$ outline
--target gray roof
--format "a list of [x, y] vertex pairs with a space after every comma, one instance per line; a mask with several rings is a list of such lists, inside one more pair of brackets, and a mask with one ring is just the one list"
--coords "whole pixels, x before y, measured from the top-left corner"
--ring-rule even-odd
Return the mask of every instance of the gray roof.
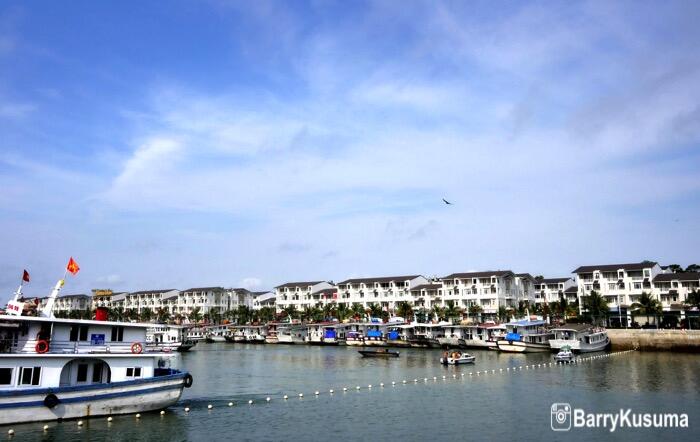
[[384, 277], [362, 278], [358, 278], [348, 279], [337, 284], [370, 283], [382, 283], [394, 281], [405, 281], [414, 279], [422, 275], [405, 275], [403, 276], [392, 276]]
[[654, 277], [653, 282], [659, 282], [682, 281], [700, 281], [700, 273], [696, 272], [686, 272], [682, 273], [671, 273], [659, 274]]
[[276, 288], [281, 288], [300, 287], [304, 287], [304, 288], [318, 284], [325, 281], [308, 281], [306, 282], [292, 282], [283, 284], [275, 287]]
[[622, 269], [626, 271], [635, 270], [641, 270], [652, 267], [657, 264], [657, 262], [651, 261], [644, 261], [637, 263], [615, 264], [595, 265], [581, 266], [573, 271], [572, 273], [591, 273], [597, 270], [600, 271], [616, 271]]
[[454, 273], [441, 278], [441, 280], [447, 279], [464, 278], [482, 278], [494, 276], [498, 277], [509, 276], [514, 276], [513, 272], [509, 270], [497, 270], [495, 271], [467, 272], [465, 273]]
[[148, 290], [131, 292], [130, 294], [134, 295], [147, 294], [153, 294], [169, 292], [177, 289], [175, 289], [169, 288], [171, 289], [153, 290]]
[[411, 288], [411, 291], [424, 289], [427, 290], [433, 290], [437, 289], [442, 288], [442, 284], [422, 284]]
[[551, 284], [558, 283], [562, 283], [572, 279], [571, 277], [564, 277], [562, 278], [545, 278], [539, 281], [539, 283]]

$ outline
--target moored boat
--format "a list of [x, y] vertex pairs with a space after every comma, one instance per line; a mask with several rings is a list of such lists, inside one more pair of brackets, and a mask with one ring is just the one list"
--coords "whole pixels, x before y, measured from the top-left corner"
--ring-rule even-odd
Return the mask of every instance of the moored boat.
[[195, 346], [197, 342], [187, 337], [187, 329], [185, 326], [158, 324], [148, 328], [146, 336], [146, 342], [147, 348], [155, 350], [178, 351], [188, 351]]
[[145, 324], [89, 320], [57, 319], [52, 314], [53, 302], [63, 284], [63, 279], [55, 287], [41, 316], [0, 315], [0, 425], [7, 424], [133, 413], [163, 409], [177, 403], [184, 388], [192, 385], [192, 376], [176, 368], [179, 355], [173, 352], [149, 351], [146, 346], [146, 333], [151, 324]]
[[554, 337], [549, 341], [551, 349], [556, 351], [567, 345], [572, 351], [580, 353], [603, 351], [609, 346], [610, 340], [605, 329], [588, 324], [569, 324], [557, 327], [552, 330]]
[[399, 357], [400, 353], [398, 351], [387, 349], [374, 349], [370, 350], [359, 350], [358, 352], [364, 357], [371, 357], [390, 358]]
[[525, 353], [538, 352], [547, 352], [551, 351], [549, 341], [554, 335], [546, 329], [546, 322], [542, 320], [533, 320], [529, 319], [511, 322], [506, 325], [507, 332], [506, 336], [497, 341], [498, 351], [509, 352]]
[[556, 362], [571, 362], [575, 359], [574, 354], [569, 346], [563, 346], [560, 350], [554, 357], [554, 358]]

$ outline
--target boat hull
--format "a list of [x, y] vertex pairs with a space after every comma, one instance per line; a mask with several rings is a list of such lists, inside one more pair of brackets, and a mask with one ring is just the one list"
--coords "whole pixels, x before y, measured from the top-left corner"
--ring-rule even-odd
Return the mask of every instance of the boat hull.
[[502, 340], [497, 342], [498, 348], [499, 351], [517, 353], [525, 353], [546, 352], [550, 352], [551, 348], [548, 343], [531, 343], [520, 341], [514, 341]]
[[363, 357], [367, 357], [390, 358], [395, 358], [399, 357], [399, 351], [388, 351], [386, 352], [382, 351], [370, 350], [366, 351], [360, 350], [359, 352]]
[[440, 346], [444, 348], [466, 348], [466, 344], [464, 339], [459, 338], [455, 337], [439, 337], [438, 340]]
[[[65, 387], [0, 391], [0, 425], [112, 415], [125, 414], [160, 410], [175, 404], [179, 400], [183, 390], [187, 373], [176, 374], [132, 381], [119, 382], [108, 384], [91, 385], [80, 387]], [[59, 402], [55, 407], [49, 408], [43, 404], [49, 393], [55, 395]]]

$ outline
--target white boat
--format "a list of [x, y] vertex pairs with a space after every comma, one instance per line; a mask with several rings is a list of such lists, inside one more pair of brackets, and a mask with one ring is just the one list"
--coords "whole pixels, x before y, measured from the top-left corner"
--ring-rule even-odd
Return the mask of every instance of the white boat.
[[192, 340], [187, 337], [187, 327], [185, 326], [158, 324], [160, 325], [154, 325], [148, 328], [146, 336], [146, 345], [149, 350], [180, 351], [188, 351], [196, 345], [196, 341]]
[[554, 337], [550, 341], [550, 346], [552, 350], [557, 350], [567, 346], [573, 351], [579, 353], [602, 351], [606, 349], [610, 343], [610, 340], [605, 329], [600, 327], [595, 327], [589, 324], [568, 324], [553, 329]]
[[480, 324], [470, 325], [466, 327], [464, 341], [465, 347], [470, 348], [492, 349], [494, 350], [498, 349], [497, 343], [506, 333], [506, 326], [490, 322]]
[[561, 349], [554, 357], [555, 361], [558, 362], [572, 362], [574, 359], [574, 354], [569, 346], [565, 346], [561, 348]]
[[204, 327], [195, 326], [195, 327], [190, 328], [187, 332], [187, 339], [189, 340], [196, 341], [194, 342], [205, 340], [206, 336], [206, 331]]
[[213, 325], [205, 327], [204, 331], [205, 341], [209, 343], [222, 342], [226, 342], [226, 338], [229, 334], [229, 329], [228, 325]]
[[444, 365], [454, 365], [471, 364], [475, 362], [475, 356], [465, 353], [458, 351], [450, 351], [452, 352], [445, 351], [440, 359], [440, 363]]
[[307, 330], [305, 326], [297, 325], [279, 325], [277, 328], [277, 332], [278, 344], [304, 344], [306, 339]]
[[547, 323], [542, 320], [533, 320], [528, 318], [523, 320], [515, 321], [506, 324], [507, 333], [504, 337], [497, 341], [499, 351], [508, 352], [526, 353], [537, 352], [551, 352], [549, 341], [554, 335], [546, 329]]
[[279, 324], [271, 322], [266, 324], [267, 330], [265, 338], [265, 343], [268, 344], [277, 344], [278, 342], [277, 328]]
[[63, 283], [61, 279], [57, 284], [41, 317], [0, 315], [0, 425], [143, 412], [162, 409], [175, 404], [180, 398], [183, 389], [192, 385], [192, 375], [176, 369], [179, 353], [146, 352], [146, 331], [153, 324], [144, 324], [88, 320], [57, 319], [52, 314], [53, 303]]
[[445, 331], [443, 327], [449, 323], [439, 323], [435, 324], [431, 323], [413, 323], [413, 336], [409, 338], [410, 347], [423, 348], [439, 348], [440, 346], [439, 338], [444, 337]]
[[438, 337], [438, 342], [441, 347], [446, 349], [453, 348], [466, 348], [465, 338], [467, 329], [467, 326], [463, 325], [443, 325], [444, 332], [444, 336]]

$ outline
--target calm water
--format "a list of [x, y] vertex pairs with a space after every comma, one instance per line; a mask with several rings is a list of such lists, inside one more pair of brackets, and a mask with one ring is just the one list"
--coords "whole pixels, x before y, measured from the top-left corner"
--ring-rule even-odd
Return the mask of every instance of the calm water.
[[[551, 361], [550, 354], [510, 355], [487, 351], [472, 351], [478, 360], [475, 366], [445, 367], [438, 364], [439, 350], [400, 349], [402, 357], [392, 360], [362, 359], [353, 347], [318, 347], [267, 345], [200, 344], [192, 352], [183, 355], [181, 365], [194, 375], [194, 386], [185, 391], [180, 403], [169, 409], [166, 417], [150, 412], [137, 421], [133, 416], [117, 416], [111, 424], [104, 418], [91, 419], [80, 429], [74, 421], [50, 424], [50, 430], [44, 434], [41, 424], [15, 425], [15, 440], [123, 440], [162, 441], [231, 439], [256, 441], [341, 439], [346, 440], [506, 440], [609, 440], [658, 440], [659, 436], [696, 440], [700, 417], [700, 356], [690, 354], [630, 353], [578, 365], [562, 366], [507, 372], [505, 368]], [[682, 430], [622, 429], [617, 431], [572, 429], [569, 433], [555, 433], [550, 428], [552, 402], [567, 402], [591, 412], [610, 412], [632, 407], [635, 412], [684, 412], [689, 414], [690, 428]], [[493, 370], [497, 373], [477, 376], [476, 371]], [[236, 406], [226, 406], [232, 400]]]

